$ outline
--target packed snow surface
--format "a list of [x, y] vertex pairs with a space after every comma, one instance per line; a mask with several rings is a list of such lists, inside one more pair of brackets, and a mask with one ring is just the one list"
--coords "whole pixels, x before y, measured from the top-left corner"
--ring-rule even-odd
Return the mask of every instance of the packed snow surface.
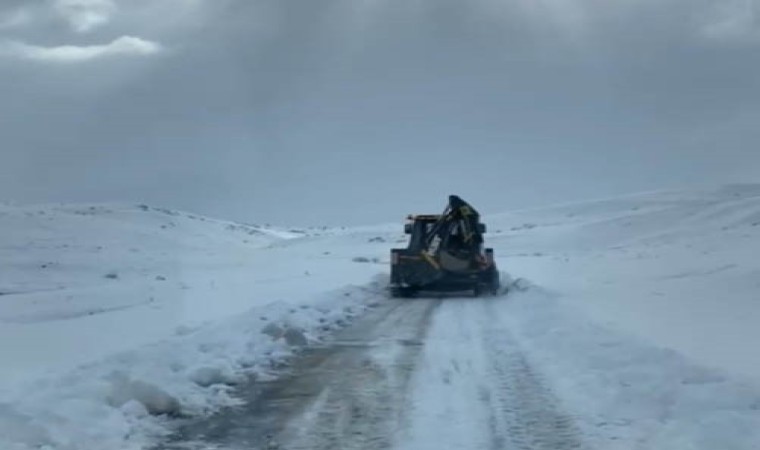
[[[443, 443], [479, 443], [480, 424], [492, 422], [504, 440], [509, 437], [510, 410], [510, 395], [526, 403], [526, 411], [560, 421], [567, 442], [598, 449], [760, 449], [760, 356], [757, 352], [760, 276], [760, 185], [737, 185], [709, 191], [658, 192], [486, 216], [489, 246], [494, 246], [500, 268], [525, 280], [505, 298], [442, 303], [433, 312], [408, 388], [407, 428], [394, 435], [396, 449], [447, 448]], [[0, 381], [0, 448], [7, 450], [145, 449], [170, 430], [173, 418], [206, 415], [236, 402], [235, 385], [274, 376], [274, 370], [300, 348], [320, 342], [371, 307], [389, 301], [383, 288], [388, 274], [388, 248], [404, 243], [401, 224], [347, 229], [287, 229], [232, 223], [145, 205], [0, 206]], [[462, 409], [476, 408], [479, 386], [486, 386], [493, 409], [467, 415]], [[520, 396], [513, 387], [522, 382], [534, 387], [532, 397]], [[469, 362], [467, 377], [453, 369], [450, 361]], [[526, 436], [524, 448], [543, 448]], [[463, 414], [474, 419], [450, 422]]]

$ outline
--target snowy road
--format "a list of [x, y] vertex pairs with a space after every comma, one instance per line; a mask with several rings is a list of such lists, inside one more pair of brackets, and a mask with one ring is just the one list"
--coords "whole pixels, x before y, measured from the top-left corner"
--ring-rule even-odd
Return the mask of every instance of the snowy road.
[[296, 361], [288, 375], [270, 383], [254, 382], [243, 388], [247, 403], [206, 420], [186, 424], [162, 450], [195, 449], [410, 449], [570, 449], [583, 448], [578, 432], [570, 417], [564, 413], [524, 354], [498, 318], [498, 298], [464, 299], [439, 299], [389, 300], [349, 328], [339, 333], [329, 345], [311, 351]]
[[[494, 247], [500, 269], [519, 277], [507, 298], [386, 299], [388, 249], [407, 242], [397, 223], [344, 229], [287, 229], [234, 223], [146, 205], [72, 205], [0, 206], [0, 318], [0, 340], [19, 344], [0, 346], [0, 450], [293, 449], [463, 449], [756, 450], [760, 448], [760, 358], [757, 353], [760, 231], [760, 185], [735, 185], [709, 191], [658, 192], [500, 214], [489, 218], [489, 245]], [[274, 382], [271, 368], [289, 360]]]

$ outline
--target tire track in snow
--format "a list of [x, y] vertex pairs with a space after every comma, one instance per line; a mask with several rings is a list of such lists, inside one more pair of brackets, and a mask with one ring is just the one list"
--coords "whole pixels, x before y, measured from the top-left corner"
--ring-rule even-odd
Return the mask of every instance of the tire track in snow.
[[246, 405], [184, 427], [171, 443], [159, 448], [165, 450], [193, 449], [245, 450], [386, 450], [573, 450], [587, 448], [575, 424], [537, 372], [504, 321], [500, 321], [499, 300], [490, 298], [472, 299], [449, 298], [444, 300], [420, 299], [396, 301], [392, 300], [341, 332], [324, 348], [314, 349], [295, 361], [288, 374], [273, 382], [251, 384], [245, 388]]
[[504, 329], [497, 330], [490, 328], [484, 334], [484, 343], [492, 355], [488, 369], [493, 385], [483, 390], [482, 400], [490, 407], [492, 413], [488, 423], [492, 436], [491, 449], [538, 450], [573, 450], [583, 448], [579, 432], [570, 416], [562, 411], [558, 401], [542, 381], [540, 375], [535, 372], [516, 340]]
[[571, 417], [563, 411], [559, 402], [532, 366], [505, 323], [499, 321], [498, 300], [489, 298], [445, 300], [435, 313], [423, 353], [412, 383], [412, 397], [408, 407], [408, 426], [394, 448], [399, 450], [456, 449], [467, 450], [572, 450], [586, 448]]
[[400, 422], [408, 383], [420, 351], [431, 316], [440, 301], [419, 299], [414, 301], [388, 300], [384, 305], [337, 334], [332, 341], [323, 347], [310, 350], [295, 361], [289, 371], [273, 382], [252, 382], [240, 388], [238, 394], [247, 402], [243, 406], [229, 409], [209, 418], [193, 421], [182, 426], [169, 441], [155, 450], [265, 450], [387, 449], [391, 446], [394, 433]]
[[291, 422], [280, 438], [282, 448], [287, 450], [382, 449], [392, 448], [394, 434], [402, 417], [408, 383], [416, 363], [432, 313], [441, 301], [435, 300], [408, 301], [376, 326], [371, 340], [374, 345], [367, 352], [345, 352], [325, 366], [325, 373], [330, 379], [318, 398], [304, 413], [300, 418]]

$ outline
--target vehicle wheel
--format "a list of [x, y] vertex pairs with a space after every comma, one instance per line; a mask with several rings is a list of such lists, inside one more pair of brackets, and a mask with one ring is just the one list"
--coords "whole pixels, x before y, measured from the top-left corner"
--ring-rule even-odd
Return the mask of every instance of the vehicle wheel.
[[472, 288], [472, 293], [473, 297], [480, 297], [482, 294], [482, 287], [479, 285], [477, 285]]
[[488, 288], [489, 293], [494, 296], [495, 296], [499, 295], [501, 287], [501, 285], [498, 272], [496, 272], [491, 278]]
[[391, 290], [391, 296], [394, 298], [411, 298], [415, 296], [416, 292], [415, 288], [403, 287], [392, 287]]

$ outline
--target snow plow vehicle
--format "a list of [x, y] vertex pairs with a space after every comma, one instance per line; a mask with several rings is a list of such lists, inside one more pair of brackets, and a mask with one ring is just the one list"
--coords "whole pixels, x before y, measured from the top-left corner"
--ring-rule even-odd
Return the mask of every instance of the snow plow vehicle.
[[391, 250], [391, 273], [390, 288], [392, 297], [412, 297], [423, 291], [428, 292], [456, 292], [469, 291], [475, 296], [498, 293], [500, 286], [499, 273], [495, 263], [493, 249], [483, 247], [486, 226], [480, 220], [480, 215], [473, 207], [456, 195], [450, 195], [448, 205], [442, 214], [428, 215], [409, 215], [404, 232], [410, 236], [407, 248], [395, 248]]

